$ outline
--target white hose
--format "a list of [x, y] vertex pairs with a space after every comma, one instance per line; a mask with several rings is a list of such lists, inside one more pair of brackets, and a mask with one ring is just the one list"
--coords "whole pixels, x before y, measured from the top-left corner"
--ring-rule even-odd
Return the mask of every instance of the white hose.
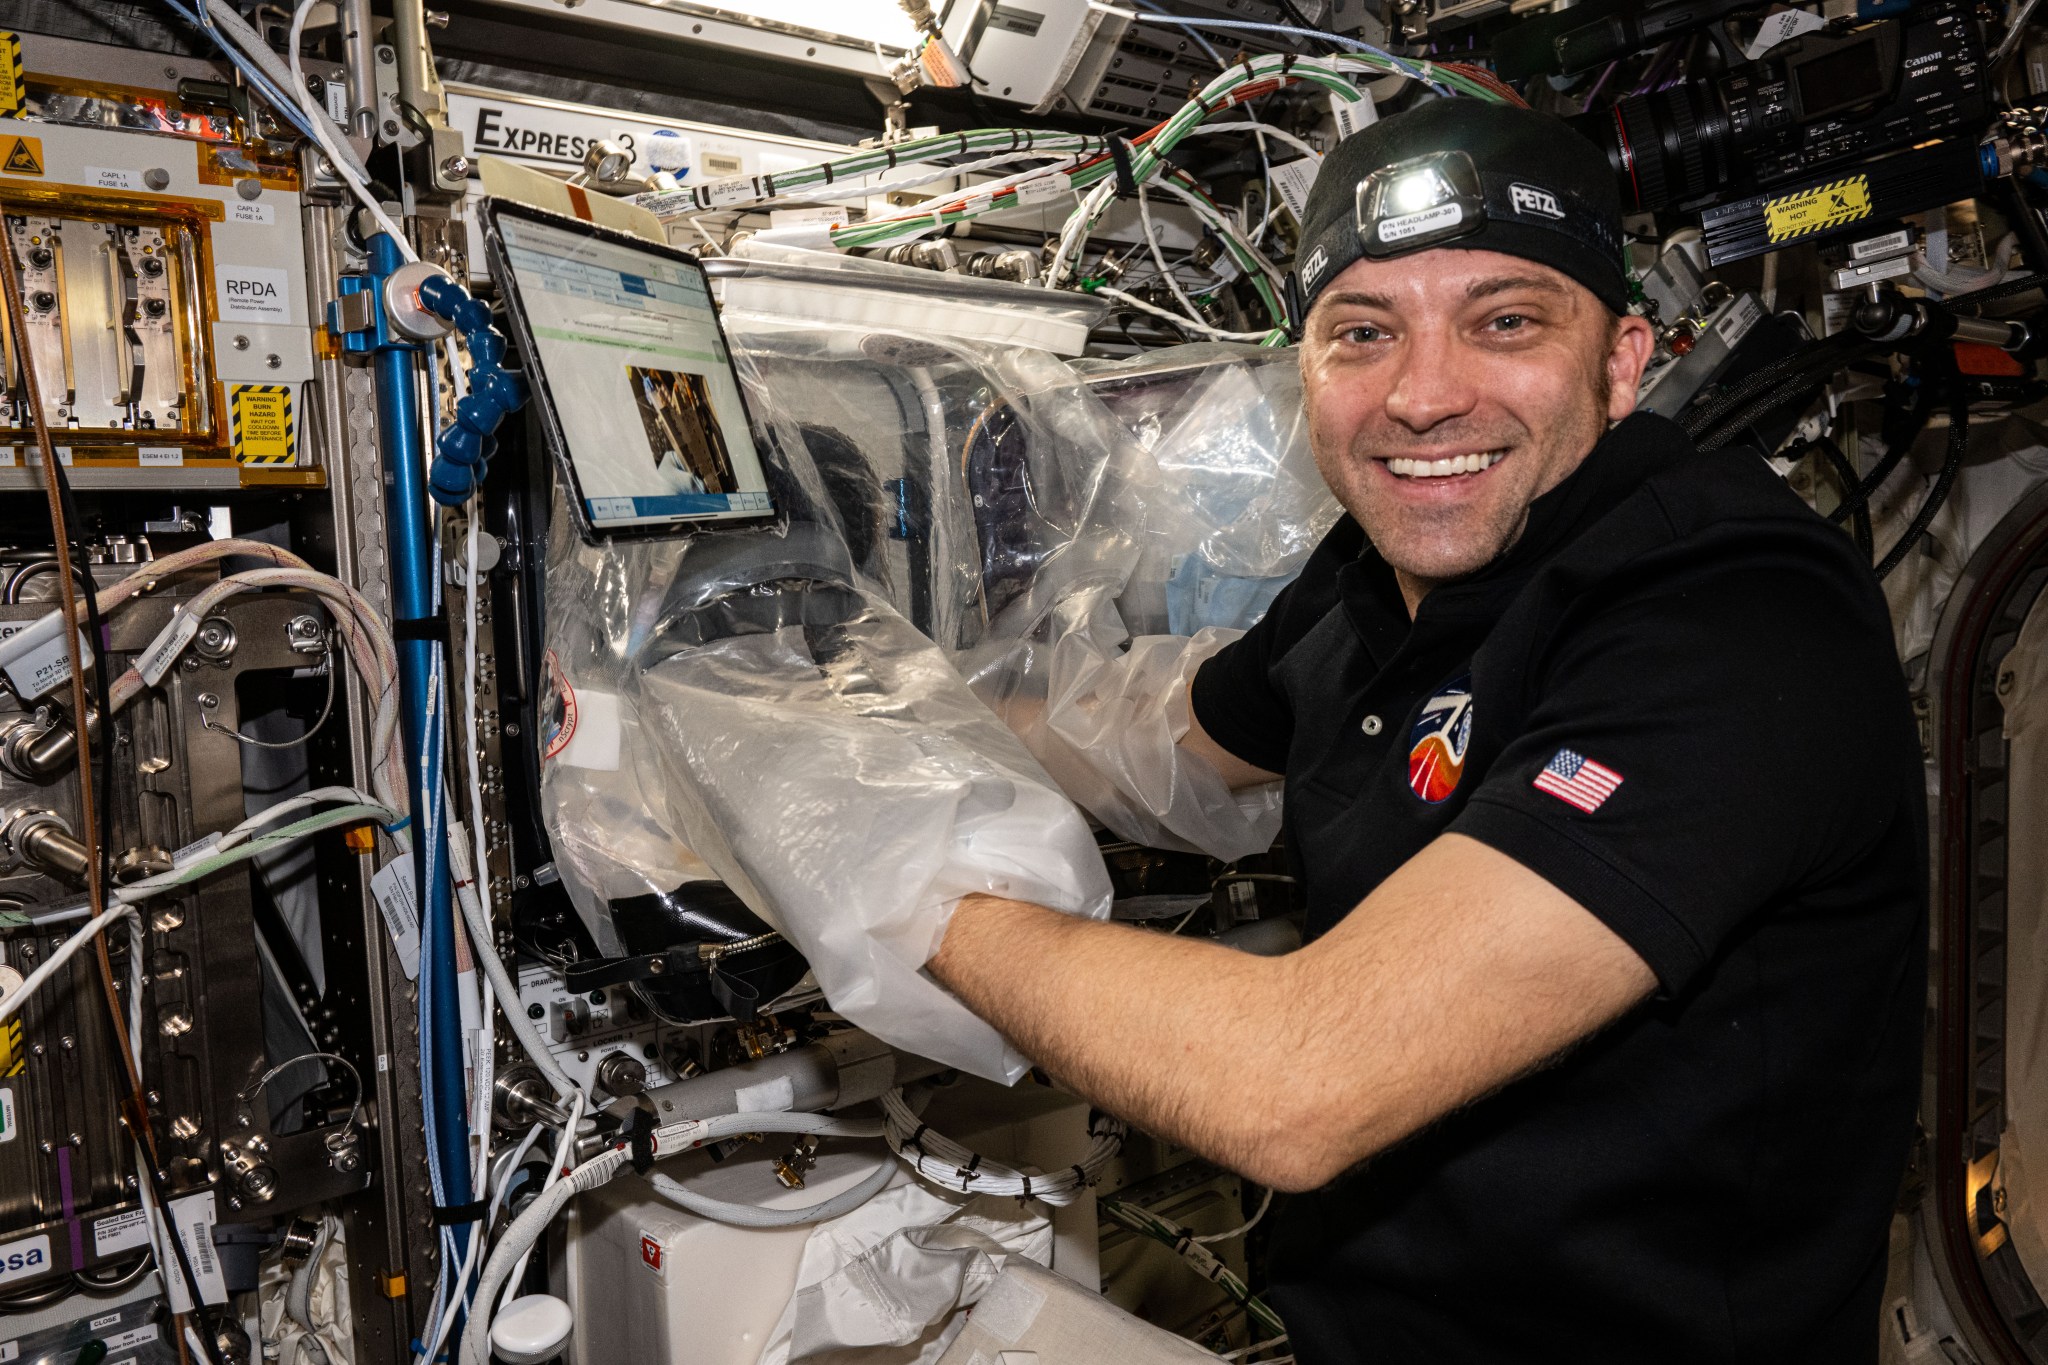
[[488, 1365], [491, 1312], [504, 1285], [510, 1280], [513, 1264], [521, 1262], [551, 1222], [574, 1195], [603, 1185], [625, 1168], [629, 1154], [623, 1149], [611, 1149], [585, 1163], [539, 1196], [513, 1220], [497, 1243], [479, 1278], [474, 1302], [477, 1309], [464, 1334], [461, 1351], [463, 1365]]
[[483, 968], [502, 1007], [499, 1013], [526, 1055], [558, 1095], [566, 1100], [579, 1089], [557, 1063], [519, 1003], [518, 990], [496, 949], [494, 929], [475, 892], [476, 876], [466, 828], [457, 821], [448, 825], [450, 863], [457, 887], [456, 899], [469, 930], [472, 949]]
[[699, 1217], [741, 1228], [783, 1228], [827, 1221], [855, 1210], [881, 1191], [894, 1175], [898, 1165], [893, 1154], [885, 1155], [864, 1179], [840, 1194], [811, 1205], [788, 1209], [775, 1209], [714, 1199], [691, 1191], [669, 1176], [656, 1172], [650, 1174], [647, 1181], [660, 1195]]

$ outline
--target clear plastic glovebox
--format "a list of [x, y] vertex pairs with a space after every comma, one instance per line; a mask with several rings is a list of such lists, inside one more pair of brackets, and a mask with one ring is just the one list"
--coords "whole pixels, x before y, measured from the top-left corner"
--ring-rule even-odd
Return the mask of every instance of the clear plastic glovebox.
[[[1218, 347], [1188, 348], [1132, 366], [1081, 373], [1049, 352], [998, 339], [909, 331], [869, 298], [802, 315], [785, 269], [773, 289], [729, 297], [723, 319], [771, 465], [781, 527], [585, 545], [562, 514], [551, 533], [545, 613], [553, 719], [543, 735], [543, 807], [564, 885], [603, 952], [623, 952], [609, 903], [699, 879], [719, 878], [803, 951], [833, 1007], [890, 1042], [995, 1079], [1014, 1079], [1024, 1061], [920, 971], [959, 896], [980, 889], [1094, 916], [1108, 913], [1109, 883], [1076, 802], [1124, 838], [1234, 857], [1269, 845], [1279, 816], [1276, 790], [1234, 794], [1172, 745], [1186, 725], [1183, 680], [1294, 573], [1332, 517], [1301, 442], [1291, 354]], [[1121, 600], [1147, 628], [1229, 626], [1130, 642]]]

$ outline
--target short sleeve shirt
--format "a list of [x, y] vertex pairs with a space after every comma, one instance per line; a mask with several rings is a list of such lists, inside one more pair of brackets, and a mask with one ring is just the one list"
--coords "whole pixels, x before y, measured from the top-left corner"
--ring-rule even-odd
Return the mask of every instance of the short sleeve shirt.
[[1742, 454], [1701, 454], [1665, 419], [1641, 413], [1614, 427], [1571, 477], [1536, 502], [1517, 545], [1477, 576], [1432, 590], [1411, 622], [1391, 573], [1353, 521], [1341, 522], [1257, 627], [1206, 665], [1193, 682], [1194, 711], [1209, 734], [1239, 758], [1285, 775], [1288, 843], [1307, 896], [1310, 936], [1325, 932], [1422, 847], [1448, 831], [1478, 839], [1545, 877], [1628, 942], [1658, 977], [1655, 998], [1553, 1065], [1459, 1112], [1286, 1211], [1274, 1237], [1271, 1292], [1303, 1365], [1449, 1360], [1874, 1361], [1887, 1230], [1915, 1119], [1925, 978], [1926, 835], [1919, 744], [1881, 593], [1848, 538], [1813, 515], [1762, 462]]

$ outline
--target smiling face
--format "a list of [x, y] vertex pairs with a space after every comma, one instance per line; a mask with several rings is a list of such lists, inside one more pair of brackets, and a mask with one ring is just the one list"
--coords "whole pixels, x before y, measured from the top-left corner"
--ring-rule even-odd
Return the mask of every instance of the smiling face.
[[1588, 289], [1548, 266], [1495, 252], [1441, 248], [1391, 260], [1355, 262], [1327, 286], [1308, 315], [1300, 352], [1312, 447], [1322, 477], [1395, 571], [1411, 609], [1432, 586], [1474, 573], [1506, 551], [1522, 533], [1531, 501], [1560, 484], [1583, 460], [1609, 424], [1628, 415], [1654, 340], [1647, 322], [1634, 316], [1614, 317]]

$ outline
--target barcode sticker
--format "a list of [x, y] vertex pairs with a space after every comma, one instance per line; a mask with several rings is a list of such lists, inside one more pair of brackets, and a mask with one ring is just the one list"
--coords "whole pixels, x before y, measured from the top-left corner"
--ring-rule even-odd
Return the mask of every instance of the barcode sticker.
[[1276, 193], [1298, 224], [1306, 222], [1306, 201], [1320, 168], [1320, 157], [1304, 157], [1299, 159], [1271, 167], [1271, 176]]
[[[211, 1234], [216, 1219], [214, 1195], [210, 1189], [170, 1201], [170, 1222], [183, 1246], [202, 1300], [209, 1304], [225, 1303], [228, 1297], [223, 1274]], [[190, 1312], [193, 1308], [181, 1274], [165, 1276], [174, 1313]]]
[[411, 853], [407, 851], [400, 854], [371, 876], [371, 890], [380, 908], [406, 978], [416, 981], [419, 967], [420, 933]]
[[1375, 103], [1369, 91], [1359, 90], [1354, 98], [1348, 98], [1341, 94], [1333, 92], [1330, 97], [1331, 111], [1336, 124], [1336, 132], [1340, 141], [1376, 122], [1378, 117]]

